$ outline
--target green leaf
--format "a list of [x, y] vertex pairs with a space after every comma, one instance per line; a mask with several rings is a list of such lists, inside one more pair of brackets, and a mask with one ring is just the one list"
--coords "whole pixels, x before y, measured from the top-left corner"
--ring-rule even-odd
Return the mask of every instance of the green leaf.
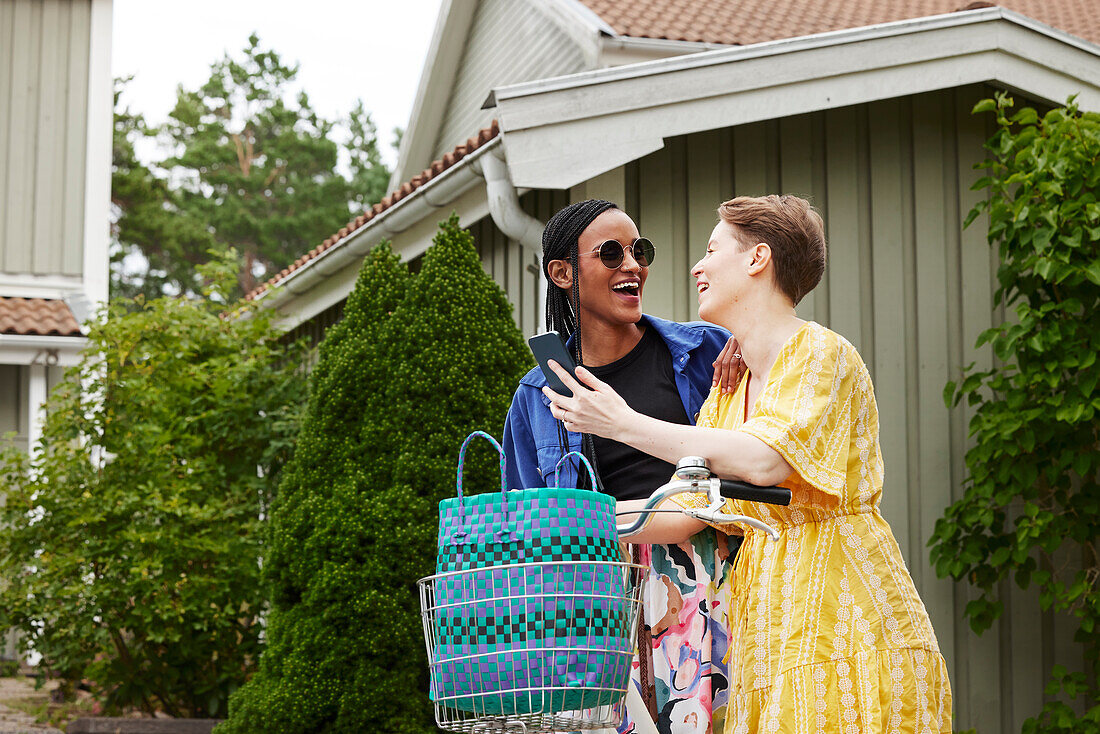
[[[504, 294], [483, 269], [472, 237], [452, 218], [444, 222], [414, 277], [388, 247], [378, 247], [369, 254], [345, 307], [344, 319], [327, 331], [310, 382], [310, 399], [290, 470], [279, 487], [279, 498], [293, 498], [276, 506], [272, 514], [273, 538], [264, 567], [272, 592], [267, 656], [288, 663], [264, 668], [232, 696], [225, 730], [230, 734], [270, 731], [325, 731], [333, 728], [331, 713], [346, 705], [339, 731], [433, 731], [432, 707], [422, 682], [428, 678], [425, 661], [408, 653], [424, 644], [415, 582], [434, 568], [439, 500], [453, 495], [453, 486], [435, 478], [454, 476], [455, 455], [463, 439], [474, 427], [499, 432], [517, 382], [530, 365], [530, 356]], [[471, 489], [499, 487], [499, 459], [486, 443], [473, 444], [464, 464], [464, 484]]]
[[[199, 293], [213, 286], [224, 304], [278, 272], [384, 196], [389, 178], [374, 123], [361, 102], [341, 121], [319, 115], [305, 94], [295, 94], [297, 68], [283, 63], [275, 52], [263, 48], [258, 40], [212, 64], [207, 82], [196, 88], [179, 87], [175, 106], [165, 124], [154, 129], [118, 103], [125, 82], [116, 87], [116, 101], [112, 200], [119, 212], [115, 232], [121, 250], [111, 271], [112, 296], [156, 296], [167, 293]], [[195, 266], [212, 249], [222, 253], [236, 246], [245, 258], [234, 263], [230, 279], [209, 283]], [[148, 135], [157, 135], [166, 152], [147, 164], [136, 153]]]
[[1013, 122], [1022, 125], [1029, 125], [1037, 123], [1039, 119], [1037, 112], [1032, 108], [1026, 106], [1009, 119]]
[[1092, 284], [1100, 286], [1100, 259], [1095, 259], [1084, 268], [1084, 270], [1087, 278]]
[[[41, 454], [33, 472], [0, 449], [0, 496], [31, 499], [41, 513], [0, 511], [0, 609], [11, 610], [5, 623], [21, 629], [49, 670], [65, 681], [83, 681], [106, 708], [148, 707], [150, 698], [189, 716], [207, 715], [207, 690], [224, 701], [220, 688], [228, 679], [242, 682], [253, 672], [261, 650], [259, 618], [243, 614], [233, 634], [195, 636], [191, 630], [217, 629], [226, 597], [260, 611], [264, 602], [260, 568], [264, 532], [260, 518], [273, 499], [274, 482], [287, 458], [284, 447], [296, 430], [296, 411], [304, 396], [298, 368], [301, 353], [272, 323], [273, 314], [246, 304], [196, 297], [167, 297], [113, 300], [102, 317], [90, 323], [81, 363], [67, 373], [48, 399]], [[222, 319], [225, 308], [251, 310], [250, 318]], [[101, 466], [100, 457], [107, 451], [112, 459]], [[37, 574], [20, 572], [34, 564]]]
[[[995, 157], [981, 165], [984, 200], [966, 220], [973, 221], [979, 211], [988, 212], [987, 238], [998, 260], [994, 326], [979, 333], [976, 346], [991, 345], [995, 361], [979, 380], [947, 385], [943, 398], [967, 394], [972, 442], [966, 453], [962, 496], [946, 508], [929, 543], [937, 574], [965, 580], [981, 593], [964, 611], [976, 633], [988, 629], [1000, 612], [989, 592], [1011, 576], [1020, 587], [1037, 586], [1041, 607], [1071, 612], [1078, 625], [1074, 633], [1086, 661], [1100, 661], [1100, 562], [1092, 550], [1100, 544], [1100, 446], [1095, 424], [1100, 413], [1100, 370], [1096, 369], [1100, 327], [1100, 119], [1068, 105], [1040, 116], [1032, 109], [1013, 110], [1008, 94], [996, 93], [996, 102], [981, 102], [974, 110], [997, 112], [997, 129], [985, 144]], [[1025, 723], [1024, 732], [1100, 730], [1100, 705], [1083, 709], [1091, 727], [1060, 700], [1046, 704], [1041, 719]], [[1088, 703], [1100, 700], [1100, 687], [1087, 676], [1055, 667], [1048, 695], [1083, 696]], [[1050, 562], [1052, 554], [1075, 559], [1073, 563]]]
[[976, 114], [984, 112], [992, 111], [997, 108], [995, 100], [988, 98], [981, 100], [973, 106], [971, 113]]
[[943, 399], [946, 407], [950, 408], [957, 404], [958, 400], [955, 396], [955, 384], [953, 381], [949, 381], [945, 386], [943, 392]]

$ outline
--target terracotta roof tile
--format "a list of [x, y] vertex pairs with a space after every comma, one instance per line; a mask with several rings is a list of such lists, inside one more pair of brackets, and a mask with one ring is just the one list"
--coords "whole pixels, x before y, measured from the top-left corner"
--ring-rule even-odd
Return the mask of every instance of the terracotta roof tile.
[[0, 334], [9, 335], [70, 336], [82, 336], [82, 331], [72, 312], [64, 301], [57, 299], [6, 297], [0, 297]]
[[298, 258], [295, 262], [247, 294], [246, 299], [253, 300], [325, 251], [336, 245], [346, 237], [365, 225], [375, 217], [454, 165], [469, 153], [481, 147], [499, 135], [499, 126], [497, 121], [493, 120], [490, 126], [479, 131], [476, 135], [432, 163], [427, 169], [411, 178], [365, 212], [343, 227], [335, 234], [327, 238], [314, 249]]
[[[651, 38], [742, 45], [939, 14], [994, 5], [989, 2], [960, 0], [773, 0], [767, 3], [756, 0], [580, 0], [621, 35]], [[1095, 43], [1100, 43], [1100, 15], [1096, 0], [999, 0], [996, 4]]]

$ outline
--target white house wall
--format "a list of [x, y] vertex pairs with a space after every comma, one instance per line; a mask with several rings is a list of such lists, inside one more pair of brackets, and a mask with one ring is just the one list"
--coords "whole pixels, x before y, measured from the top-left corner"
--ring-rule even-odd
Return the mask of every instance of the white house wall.
[[92, 0], [0, 0], [0, 207], [0, 273], [80, 276], [84, 268], [83, 252], [87, 142], [88, 71], [92, 13]]
[[523, 0], [480, 0], [471, 26], [466, 45], [436, 142], [433, 157], [438, 158], [490, 123], [496, 110], [481, 110], [482, 105], [492, 87], [578, 72], [587, 68], [581, 47], [554, 22], [544, 15], [537, 5]]

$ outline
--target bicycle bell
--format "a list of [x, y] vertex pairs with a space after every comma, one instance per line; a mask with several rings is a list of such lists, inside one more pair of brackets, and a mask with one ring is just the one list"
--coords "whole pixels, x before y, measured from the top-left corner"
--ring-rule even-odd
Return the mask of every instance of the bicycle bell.
[[692, 481], [696, 481], [709, 479], [711, 475], [707, 461], [704, 457], [698, 456], [685, 456], [679, 460], [675, 471], [675, 475], [678, 479]]

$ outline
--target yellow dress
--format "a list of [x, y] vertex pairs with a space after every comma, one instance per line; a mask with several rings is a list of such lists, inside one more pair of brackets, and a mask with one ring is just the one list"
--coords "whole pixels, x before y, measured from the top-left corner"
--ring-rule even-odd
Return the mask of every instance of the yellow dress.
[[809, 321], [784, 344], [752, 409], [746, 410], [747, 378], [732, 395], [712, 392], [701, 411], [697, 425], [739, 430], [756, 437], [782, 454], [796, 472], [781, 485], [793, 490], [789, 508], [744, 501], [728, 501], [727, 511], [759, 518], [781, 532], [778, 542], [745, 525], [745, 541], [737, 558], [731, 615], [730, 667], [731, 691], [725, 734], [839, 732], [844, 733], [951, 732], [951, 695], [946, 667], [924, 606], [914, 586], [889, 525], [879, 511], [883, 477], [876, 402], [867, 369], [853, 346], [838, 334]]

